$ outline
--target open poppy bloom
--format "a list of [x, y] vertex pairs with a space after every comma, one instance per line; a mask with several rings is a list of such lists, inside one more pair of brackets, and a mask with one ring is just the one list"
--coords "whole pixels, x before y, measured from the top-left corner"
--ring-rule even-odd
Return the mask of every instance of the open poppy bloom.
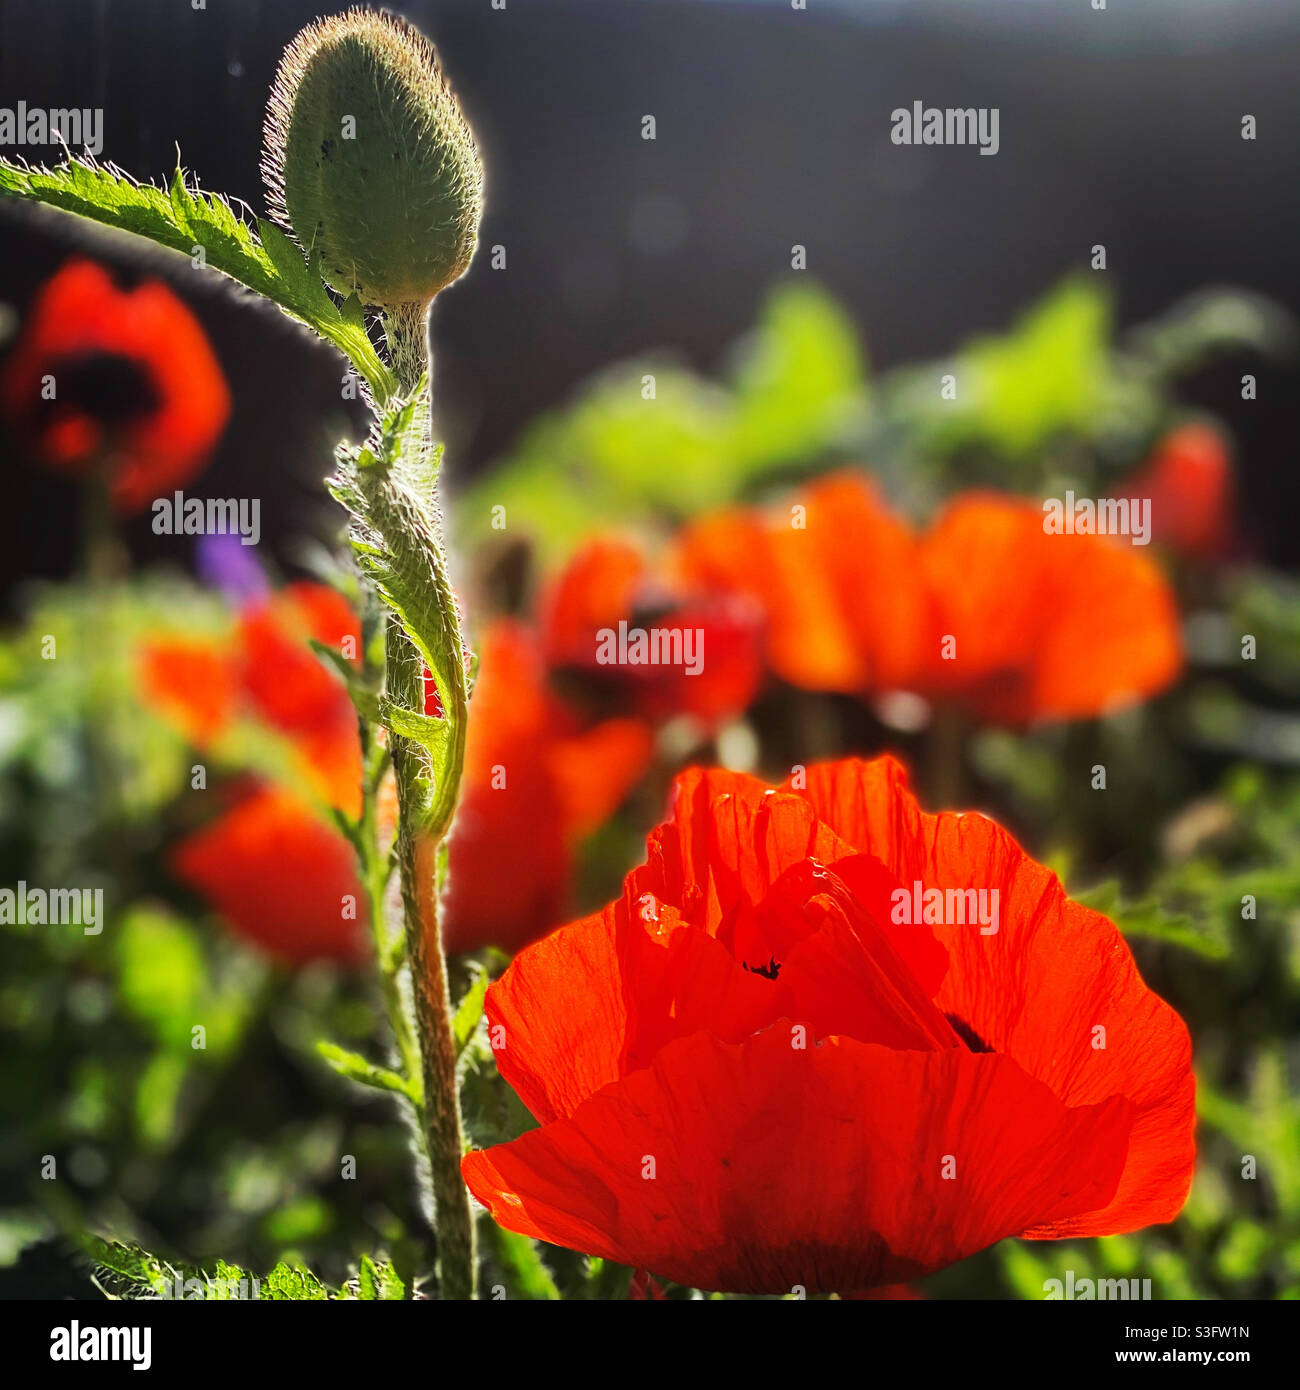
[[711, 721], [746, 709], [761, 680], [760, 612], [750, 600], [737, 592], [683, 585], [669, 573], [656, 574], [637, 547], [616, 538], [590, 540], [572, 556], [543, 597], [541, 622], [545, 657], [553, 671], [574, 674], [609, 707], [657, 721], [685, 713]]
[[1080, 1237], [1129, 1231], [1174, 1218], [1186, 1198], [1194, 1162], [1194, 1090], [1188, 1033], [1180, 1017], [1146, 987], [1113, 923], [1068, 899], [1058, 881], [997, 825], [978, 814], [922, 814], [894, 759], [813, 766], [775, 792], [748, 776], [696, 769], [679, 777], [670, 819], [649, 836], [647, 862], [629, 874], [620, 900], [526, 948], [487, 993], [487, 1016], [500, 1070], [540, 1122], [540, 1128], [463, 1160], [466, 1183], [502, 1226], [697, 1288], [750, 1293], [853, 1291], [918, 1279], [1009, 1236]]
[[958, 702], [990, 721], [1018, 726], [1040, 720], [1087, 718], [1159, 691], [1176, 679], [1183, 659], [1172, 592], [1150, 558], [1105, 536], [1047, 534], [1038, 504], [993, 493], [963, 493], [925, 531], [918, 532], [889, 510], [864, 478], [846, 472], [820, 480], [801, 493], [789, 515], [734, 511], [704, 518], [686, 529], [679, 541], [679, 565], [697, 583], [746, 593], [759, 601], [767, 620], [769, 665], [786, 682], [805, 688], [871, 696], [903, 689], [936, 700]]
[[502, 619], [483, 633], [479, 676], [472, 699], [461, 801], [448, 849], [450, 870], [443, 919], [444, 942], [450, 952], [468, 951], [490, 944], [513, 950], [563, 921], [571, 883], [573, 853], [577, 843], [610, 816], [651, 761], [652, 735], [645, 722], [632, 718], [608, 719], [586, 728], [548, 688], [537, 642], [523, 625]]
[[114, 503], [122, 513], [131, 513], [196, 476], [227, 420], [231, 403], [225, 378], [199, 323], [187, 307], [161, 282], [149, 281], [130, 291], [118, 290], [102, 266], [78, 258], [68, 262], [39, 292], [0, 378], [0, 404], [48, 467], [79, 476], [99, 467], [107, 471]]

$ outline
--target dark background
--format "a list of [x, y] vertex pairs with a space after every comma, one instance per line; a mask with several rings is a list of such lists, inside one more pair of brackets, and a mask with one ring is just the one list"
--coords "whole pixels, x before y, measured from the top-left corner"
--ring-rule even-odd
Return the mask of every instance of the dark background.
[[[791, 244], [808, 246], [809, 270], [852, 309], [877, 368], [946, 351], [972, 332], [1001, 326], [1102, 241], [1122, 325], [1135, 323], [1204, 285], [1240, 285], [1300, 310], [1300, 199], [1296, 155], [1300, 133], [1300, 5], [1265, 0], [1114, 0], [1100, 13], [1086, 0], [950, 0], [946, 3], [812, 0], [802, 13], [783, 0], [507, 0], [442, 0], [398, 6], [433, 38], [480, 141], [489, 174], [482, 247], [506, 246], [508, 270], [492, 271], [485, 250], [435, 313], [437, 388], [452, 480], [485, 466], [537, 410], [559, 402], [596, 366], [646, 348], [671, 347], [706, 369], [751, 322], [765, 288], [788, 272]], [[104, 157], [145, 178], [169, 173], [177, 147], [204, 185], [264, 207], [258, 168], [263, 101], [283, 45], [323, 7], [315, 0], [141, 0], [0, 0], [0, 105], [104, 107]], [[126, 274], [161, 273], [197, 308], [231, 380], [237, 409], [203, 490], [262, 498], [265, 541], [283, 563], [304, 531], [327, 534], [333, 518], [319, 483], [348, 408], [339, 398], [340, 359], [185, 264], [122, 242], [107, 257]], [[1260, 558], [1295, 561], [1300, 400], [1295, 370], [1226, 361], [1193, 381], [1191, 402], [1221, 408], [1239, 436], [1250, 547]], [[13, 526], [0, 562], [6, 592], [23, 576], [65, 574], [70, 558], [68, 486], [26, 467], [1, 438]], [[83, 238], [76, 225], [0, 208], [0, 300], [18, 308]], [[1001, 153], [891, 146], [889, 111], [918, 99], [927, 104], [1000, 107]], [[151, 536], [146, 515], [130, 532], [139, 554], [185, 554], [186, 541]], [[1244, 407], [1238, 384], [1242, 370], [1259, 372], [1260, 400]], [[1240, 140], [1243, 113], [1259, 120], [1255, 143]], [[656, 115], [658, 140], [639, 138], [643, 114]]]

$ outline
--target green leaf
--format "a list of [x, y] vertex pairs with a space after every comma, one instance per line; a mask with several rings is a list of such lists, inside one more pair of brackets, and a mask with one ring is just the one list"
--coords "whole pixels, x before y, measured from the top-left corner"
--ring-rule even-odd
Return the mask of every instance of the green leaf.
[[219, 1301], [291, 1297], [287, 1292], [268, 1292], [271, 1276], [264, 1280], [233, 1264], [218, 1259], [210, 1271], [195, 1264], [166, 1261], [135, 1244], [107, 1241], [87, 1233], [80, 1238], [80, 1244], [96, 1266], [95, 1281], [107, 1298], [116, 1300], [183, 1299], [189, 1301]]
[[389, 728], [407, 738], [419, 742], [432, 751], [441, 749], [450, 735], [450, 728], [447, 720], [403, 708], [386, 698], [381, 698], [377, 706], [380, 720]]
[[384, 404], [396, 391], [395, 378], [377, 354], [355, 305], [342, 311], [324, 287], [316, 266], [309, 266], [294, 244], [273, 224], [259, 220], [256, 229], [235, 212], [225, 198], [190, 187], [178, 167], [167, 189], [136, 182], [117, 167], [71, 156], [52, 170], [0, 161], [0, 193], [83, 217], [116, 230], [133, 234], [194, 259], [202, 250], [203, 263], [272, 301], [338, 347], [364, 377], [378, 403]]
[[392, 1266], [384, 1262], [376, 1262], [364, 1254], [361, 1259], [357, 1284], [358, 1290], [357, 1299], [367, 1301], [401, 1301], [406, 1299], [407, 1293], [405, 1285]]
[[490, 1220], [484, 1220], [480, 1226], [506, 1279], [506, 1297], [532, 1301], [559, 1301], [561, 1296], [554, 1279], [544, 1263], [537, 1243], [529, 1238], [509, 1231]]
[[483, 1015], [486, 991], [490, 982], [486, 971], [480, 970], [459, 1002], [454, 1015], [453, 1025], [458, 1054], [465, 1049]]
[[723, 381], [710, 380], [662, 355], [614, 364], [587, 382], [568, 406], [547, 413], [528, 427], [497, 469], [458, 499], [456, 514], [465, 537], [491, 537], [496, 507], [505, 506], [512, 533], [524, 530], [549, 559], [558, 557], [592, 531], [662, 516], [680, 519], [729, 503], [777, 470], [808, 471], [841, 450], [865, 417], [868, 401], [863, 358], [851, 319], [824, 291], [807, 284], [777, 288], [766, 301], [736, 369]]
[[399, 1094], [409, 1099], [415, 1099], [413, 1089], [406, 1079], [390, 1069], [373, 1064], [357, 1054], [328, 1041], [317, 1041], [316, 1051], [338, 1074], [363, 1085]]
[[825, 290], [806, 282], [779, 287], [766, 300], [751, 347], [742, 359], [734, 379], [735, 413], [733, 447], [747, 472], [762, 473], [778, 464], [805, 463], [809, 447], [820, 450], [838, 441], [860, 422], [867, 408], [866, 367], [859, 344], [857, 329], [845, 311]]
[[1124, 901], [1118, 882], [1107, 881], [1075, 896], [1077, 900], [1110, 918], [1126, 937], [1139, 937], [1167, 942], [1212, 960], [1225, 959], [1229, 953], [1229, 944], [1223, 933], [1184, 914], [1168, 911], [1153, 897], [1134, 902]]
[[281, 1260], [261, 1282], [261, 1299], [273, 1301], [327, 1301], [332, 1297], [331, 1293], [319, 1278], [307, 1270], [291, 1266]]

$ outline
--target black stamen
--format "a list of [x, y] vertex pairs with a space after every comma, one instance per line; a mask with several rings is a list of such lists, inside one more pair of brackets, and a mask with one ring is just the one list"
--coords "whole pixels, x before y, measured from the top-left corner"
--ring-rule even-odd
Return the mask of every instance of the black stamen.
[[779, 973], [781, 966], [772, 956], [766, 966], [751, 967], [748, 963], [742, 961], [742, 968], [765, 978], [775, 980]]

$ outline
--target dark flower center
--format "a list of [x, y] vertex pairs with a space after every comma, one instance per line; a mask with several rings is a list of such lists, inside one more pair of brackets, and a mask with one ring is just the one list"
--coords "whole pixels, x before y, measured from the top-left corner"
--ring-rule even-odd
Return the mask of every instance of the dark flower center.
[[89, 351], [60, 358], [53, 366], [57, 396], [55, 401], [41, 403], [49, 413], [71, 409], [86, 414], [108, 426], [123, 425], [155, 412], [163, 402], [152, 375], [145, 365], [131, 358], [105, 351]]

